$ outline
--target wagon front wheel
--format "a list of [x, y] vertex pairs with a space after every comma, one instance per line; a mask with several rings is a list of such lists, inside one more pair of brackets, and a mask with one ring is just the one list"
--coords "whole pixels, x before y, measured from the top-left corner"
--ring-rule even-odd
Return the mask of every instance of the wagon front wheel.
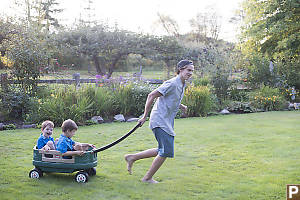
[[43, 172], [40, 170], [36, 168], [34, 169], [29, 172], [29, 177], [34, 179], [38, 179], [43, 176]]
[[88, 182], [88, 173], [81, 171], [77, 173], [75, 177], [75, 181], [79, 183], [84, 183]]

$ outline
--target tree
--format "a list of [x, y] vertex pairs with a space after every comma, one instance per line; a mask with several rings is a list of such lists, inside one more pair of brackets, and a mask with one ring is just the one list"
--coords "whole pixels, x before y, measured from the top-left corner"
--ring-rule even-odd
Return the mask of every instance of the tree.
[[157, 23], [162, 26], [165, 31], [166, 31], [169, 36], [174, 36], [178, 38], [180, 34], [179, 31], [179, 27], [177, 21], [170, 17], [171, 16], [164, 15], [158, 12], [158, 14], [157, 12], [158, 18]]
[[209, 38], [210, 37], [216, 40], [218, 39], [220, 30], [221, 28], [219, 17], [216, 12], [217, 11], [212, 10], [209, 12], [198, 13], [196, 17], [190, 20], [190, 24], [193, 29], [193, 33], [194, 32], [196, 36], [196, 40], [199, 42], [200, 41], [204, 41], [206, 44], [209, 43], [208, 37]]
[[173, 36], [164, 36], [160, 37], [153, 37], [148, 45], [148, 55], [154, 59], [164, 61], [167, 71], [167, 78], [170, 78], [170, 72], [176, 70], [172, 70], [172, 67], [176, 66], [176, 64], [180, 58], [183, 58], [183, 49], [176, 38]]
[[84, 2], [83, 13], [80, 13], [80, 20], [79, 18], [80, 23], [86, 24], [89, 27], [96, 24], [95, 15], [95, 9], [94, 0], [82, 0], [83, 4]]
[[64, 10], [59, 8], [58, 9], [59, 3], [55, 0], [41, 0], [40, 5], [41, 3], [41, 10], [39, 10], [39, 17], [42, 17], [42, 21], [44, 21], [45, 22], [41, 22], [46, 29], [48, 31], [49, 31], [51, 27], [56, 28], [60, 27], [60, 25], [57, 18], [54, 17], [54, 15], [58, 15], [57, 14], [62, 12]]
[[243, 36], [243, 47], [249, 46], [249, 48], [256, 49], [263, 54], [274, 59], [295, 59], [299, 58], [300, 52], [300, 22], [299, 24], [300, 16], [300, 5], [298, 0], [277, 1], [277, 0], [262, 1], [254, 0], [249, 0], [244, 2], [243, 7], [245, 14], [243, 30], [242, 36]]
[[[15, 24], [14, 24], [12, 19], [11, 18], [3, 19], [5, 18], [0, 18], [0, 69], [5, 67], [9, 67], [9, 61], [7, 58], [7, 54], [6, 56], [8, 45], [8, 41], [10, 41], [13, 39], [14, 35], [19, 33], [19, 27]], [[6, 62], [3, 61], [5, 60]]]
[[92, 27], [82, 26], [68, 33], [62, 33], [59, 40], [57, 41], [57, 45], [62, 42], [66, 46], [76, 49], [77, 53], [85, 55], [94, 63], [97, 73], [101, 75], [105, 75], [109, 78], [115, 70], [119, 67], [121, 63], [125, 61], [128, 55], [132, 53], [138, 54], [145, 55], [147, 51], [147, 46], [149, 46], [149, 42], [151, 41], [148, 36], [143, 35], [134, 33], [116, 28], [111, 28], [105, 25], [99, 25]]
[[263, 0], [265, 1], [257, 0], [246, 0], [242, 6], [244, 15], [240, 45], [241, 50], [246, 60], [249, 62], [257, 57], [263, 56], [270, 61], [274, 62], [276, 66], [282, 68], [277, 70], [280, 75], [286, 77], [299, 76], [298, 78], [294, 78], [289, 84], [296, 84], [300, 86], [299, 78], [300, 79], [300, 66], [299, 62], [300, 48], [300, 7], [299, 0]]

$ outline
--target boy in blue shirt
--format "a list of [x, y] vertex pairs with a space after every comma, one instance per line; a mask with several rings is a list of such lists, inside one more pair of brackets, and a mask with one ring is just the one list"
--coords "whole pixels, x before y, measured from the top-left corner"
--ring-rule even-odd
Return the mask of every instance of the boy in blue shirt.
[[70, 119], [66, 120], [65, 120], [62, 125], [62, 131], [63, 133], [58, 140], [57, 145], [57, 150], [61, 152], [63, 156], [69, 156], [78, 155], [80, 156], [84, 154], [84, 151], [87, 151], [90, 147], [95, 148], [95, 146], [91, 144], [86, 143], [82, 143], [76, 142], [71, 139], [75, 134], [78, 128], [78, 127], [74, 121]]
[[40, 149], [48, 151], [49, 150], [55, 150], [55, 143], [53, 137], [51, 137], [52, 133], [53, 133], [54, 123], [51, 121], [47, 120], [42, 123], [42, 127], [41, 130], [42, 132], [40, 136], [37, 141], [37, 148]]

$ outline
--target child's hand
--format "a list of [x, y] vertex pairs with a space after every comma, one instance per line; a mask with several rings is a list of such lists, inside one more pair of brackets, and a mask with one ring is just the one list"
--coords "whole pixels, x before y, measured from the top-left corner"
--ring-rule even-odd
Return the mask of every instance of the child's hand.
[[50, 147], [46, 145], [45, 147], [44, 145], [44, 150], [47, 151], [51, 150], [50, 149]]

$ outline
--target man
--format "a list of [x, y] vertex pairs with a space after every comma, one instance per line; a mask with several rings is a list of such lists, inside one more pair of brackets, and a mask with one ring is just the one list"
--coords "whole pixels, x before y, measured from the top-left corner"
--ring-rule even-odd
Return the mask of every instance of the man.
[[137, 160], [146, 158], [155, 157], [150, 168], [146, 174], [142, 179], [143, 182], [154, 183], [159, 183], [152, 178], [152, 177], [162, 165], [167, 157], [174, 158], [174, 120], [179, 108], [184, 112], [188, 111], [187, 110], [187, 106], [180, 104], [184, 94], [185, 83], [192, 75], [194, 70], [194, 66], [192, 61], [188, 60], [181, 60], [177, 65], [177, 76], [165, 82], [159, 87], [148, 95], [146, 102], [143, 117], [138, 121], [142, 126], [146, 120], [152, 104], [157, 97], [157, 100], [151, 112], [150, 119], [150, 127], [152, 130], [158, 143], [158, 148], [149, 149], [135, 154], [131, 154], [125, 155], [125, 159], [127, 163], [127, 168], [129, 173], [131, 174], [131, 170], [133, 163]]

